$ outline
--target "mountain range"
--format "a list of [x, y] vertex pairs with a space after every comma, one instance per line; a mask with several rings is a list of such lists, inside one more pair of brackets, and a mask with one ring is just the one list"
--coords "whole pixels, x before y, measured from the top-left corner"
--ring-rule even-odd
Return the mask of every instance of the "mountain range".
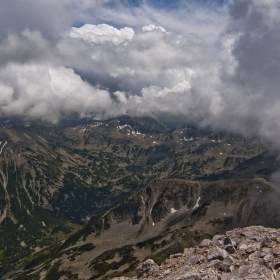
[[208, 131], [187, 125], [170, 128], [153, 118], [132, 118], [127, 115], [105, 121], [87, 120], [77, 124], [49, 125], [32, 122], [5, 120], [1, 122], [0, 137], [0, 269], [3, 279], [108, 279], [123, 275], [133, 276], [139, 263], [150, 258], [159, 264], [172, 254], [199, 243], [201, 240], [237, 227], [256, 225], [279, 227], [278, 187], [271, 181], [271, 175], [279, 169], [278, 153], [260, 140], [225, 131]]

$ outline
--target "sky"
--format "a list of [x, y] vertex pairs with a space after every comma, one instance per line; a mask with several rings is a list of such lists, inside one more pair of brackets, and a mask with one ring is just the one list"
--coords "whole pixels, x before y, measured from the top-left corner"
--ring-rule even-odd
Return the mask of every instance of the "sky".
[[196, 124], [202, 127], [210, 127], [214, 129], [229, 129], [251, 136], [259, 136], [278, 147], [280, 134], [280, 32], [280, 0], [201, 0], [197, 1], [185, 0], [168, 1], [164, 0], [47, 0], [0, 0], [0, 117], [18, 117], [28, 120], [41, 120], [56, 124], [65, 116], [76, 113], [81, 117], [106, 119], [126, 114], [132, 116], [149, 116], [161, 120]]

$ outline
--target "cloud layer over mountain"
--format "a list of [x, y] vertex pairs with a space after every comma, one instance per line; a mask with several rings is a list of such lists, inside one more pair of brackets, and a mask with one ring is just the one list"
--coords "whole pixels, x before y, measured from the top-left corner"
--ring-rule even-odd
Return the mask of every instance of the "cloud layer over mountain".
[[76, 112], [83, 116], [90, 116], [98, 118], [108, 118], [123, 114], [134, 116], [150, 116], [165, 119], [196, 123], [217, 128], [228, 128], [252, 135], [260, 135], [271, 140], [277, 146], [276, 140], [280, 135], [280, 126], [278, 122], [280, 115], [280, 101], [279, 97], [280, 79], [280, 8], [278, 0], [231, 0], [222, 5], [209, 2], [182, 1], [177, 7], [170, 9], [150, 5], [146, 0], [134, 6], [127, 1], [98, 1], [76, 0], [48, 1], [12, 0], [1, 4], [0, 19], [1, 28], [0, 33], [0, 115], [5, 116], [18, 116], [55, 122], [63, 115]]

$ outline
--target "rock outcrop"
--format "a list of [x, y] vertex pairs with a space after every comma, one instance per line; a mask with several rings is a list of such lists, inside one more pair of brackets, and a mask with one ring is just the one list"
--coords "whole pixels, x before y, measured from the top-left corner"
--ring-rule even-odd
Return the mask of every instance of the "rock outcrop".
[[185, 249], [183, 254], [176, 254], [171, 256], [159, 266], [151, 260], [147, 260], [137, 268], [137, 277], [132, 278], [120, 277], [113, 280], [143, 279], [190, 280], [226, 280], [257, 279], [276, 280], [280, 279], [280, 229], [266, 228], [259, 226], [252, 226], [254, 227], [240, 228], [226, 232], [226, 234], [214, 236], [212, 240], [207, 239], [202, 241], [198, 246]]

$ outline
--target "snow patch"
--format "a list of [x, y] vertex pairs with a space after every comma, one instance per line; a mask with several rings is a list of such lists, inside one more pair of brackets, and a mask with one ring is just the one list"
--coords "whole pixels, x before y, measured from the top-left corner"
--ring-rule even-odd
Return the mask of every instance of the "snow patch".
[[[0, 153], [1, 156], [3, 150], [7, 143], [7, 141], [6, 141], [1, 148]], [[1, 145], [2, 143], [3, 142], [0, 143]]]
[[138, 131], [132, 131], [132, 134], [135, 135], [143, 135]]
[[142, 202], [145, 206], [145, 201], [143, 196], [140, 196]]
[[130, 125], [126, 124], [124, 125], [117, 126], [117, 129], [124, 129], [126, 127], [130, 127], [128, 128], [132, 129]]
[[202, 197], [199, 197], [194, 207], [193, 206], [193, 210], [199, 207], [199, 202], [201, 198]]
[[184, 141], [188, 141], [186, 142], [191, 141], [195, 140], [192, 138], [194, 137], [192, 137], [188, 139], [185, 137], [184, 136]]
[[104, 123], [98, 122], [93, 125], [90, 126], [92, 127], [97, 127], [103, 124]]

